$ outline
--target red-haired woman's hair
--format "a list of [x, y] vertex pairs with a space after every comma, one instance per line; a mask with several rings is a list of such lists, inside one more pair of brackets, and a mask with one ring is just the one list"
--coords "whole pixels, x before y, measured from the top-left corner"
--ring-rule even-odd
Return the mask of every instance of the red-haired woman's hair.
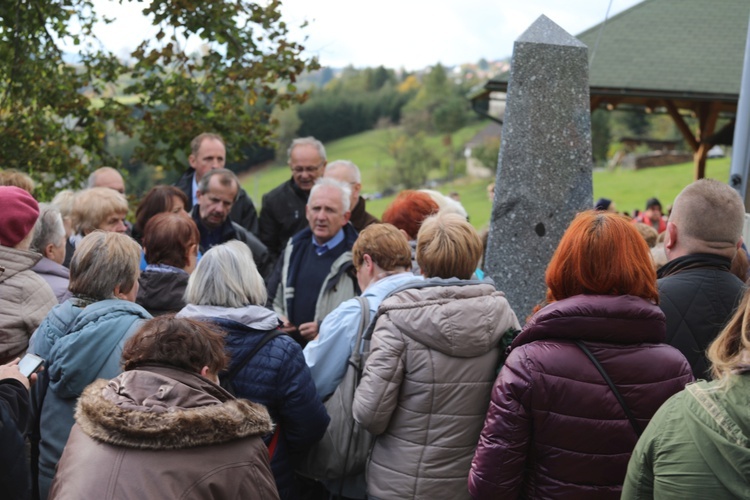
[[546, 270], [547, 303], [582, 294], [621, 295], [633, 295], [658, 303], [658, 292], [655, 272], [652, 265], [648, 247], [644, 240], [630, 222], [618, 214], [596, 211], [587, 211], [577, 215], [564, 234]]
[[404, 190], [398, 194], [389, 207], [387, 207], [382, 216], [382, 222], [389, 223], [406, 232], [410, 240], [416, 240], [420, 228], [423, 221], [431, 215], [435, 214], [439, 211], [439, 207], [435, 201], [427, 194], [422, 192], [411, 190]]

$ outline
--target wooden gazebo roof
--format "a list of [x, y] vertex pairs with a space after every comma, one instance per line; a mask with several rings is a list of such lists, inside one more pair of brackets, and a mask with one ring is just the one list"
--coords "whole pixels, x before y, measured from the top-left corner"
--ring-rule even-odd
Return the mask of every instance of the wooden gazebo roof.
[[[702, 142], [713, 133], [719, 115], [729, 116], [736, 113], [750, 12], [750, 0], [647, 0], [576, 36], [589, 47], [591, 109], [635, 107], [668, 112], [694, 152], [696, 178], [704, 177], [706, 153], [712, 145]], [[476, 102], [488, 99], [492, 91], [506, 92], [508, 73], [489, 81], [472, 99]], [[697, 130], [691, 130], [683, 115], [696, 116], [699, 125]]]

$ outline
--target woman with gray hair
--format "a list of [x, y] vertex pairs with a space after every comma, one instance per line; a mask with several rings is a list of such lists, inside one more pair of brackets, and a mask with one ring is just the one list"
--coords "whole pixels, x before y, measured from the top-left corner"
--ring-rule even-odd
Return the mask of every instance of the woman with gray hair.
[[45, 359], [45, 369], [31, 392], [38, 432], [32, 434], [32, 457], [38, 460], [38, 478], [39, 498], [46, 499], [55, 470], [74, 422], [74, 409], [79, 396], [87, 385], [100, 378], [111, 379], [121, 373], [120, 358], [125, 341], [132, 336], [144, 320], [152, 318], [150, 314], [134, 302], [138, 289], [140, 246], [128, 236], [114, 232], [95, 231], [82, 238], [70, 263], [70, 290], [74, 297], [52, 309], [31, 338], [28, 351]]
[[31, 269], [47, 282], [57, 298], [60, 304], [72, 296], [68, 289], [69, 281], [69, 270], [61, 264], [65, 257], [65, 251], [66, 233], [61, 214], [55, 206], [46, 204], [40, 204], [40, 212], [39, 217], [34, 227], [32, 240], [30, 246], [30, 251], [40, 254], [43, 258]]
[[267, 298], [263, 280], [258, 271], [248, 247], [240, 241], [232, 241], [210, 248], [202, 258], [189, 280], [186, 292], [187, 306], [176, 316], [209, 321], [221, 327], [226, 333], [226, 347], [232, 358], [229, 373], [238, 370], [231, 381], [236, 396], [266, 405], [276, 427], [275, 433], [266, 437], [265, 441], [273, 451], [271, 465], [281, 498], [299, 498], [299, 492], [295, 491], [293, 471], [290, 455], [304, 452], [322, 437], [328, 425], [329, 417], [318, 395], [300, 346], [290, 337], [277, 330], [280, 323], [278, 315], [264, 307]]

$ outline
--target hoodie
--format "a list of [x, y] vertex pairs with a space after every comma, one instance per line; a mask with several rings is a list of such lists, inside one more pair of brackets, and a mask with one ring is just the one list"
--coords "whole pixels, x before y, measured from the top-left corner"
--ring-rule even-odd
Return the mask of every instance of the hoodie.
[[471, 462], [487, 409], [500, 355], [499, 341], [508, 328], [519, 329], [519, 323], [505, 297], [489, 282], [433, 279], [405, 285], [381, 303], [374, 325], [369, 356], [353, 402], [353, 416], [358, 423], [377, 436], [367, 467], [367, 496], [378, 498], [468, 498], [467, 479]]
[[750, 372], [731, 376], [723, 387], [719, 381], [711, 382], [699, 381], [669, 399], [659, 410], [637, 444], [630, 461], [622, 495], [622, 499], [658, 498], [662, 499], [681, 498], [750, 498]]

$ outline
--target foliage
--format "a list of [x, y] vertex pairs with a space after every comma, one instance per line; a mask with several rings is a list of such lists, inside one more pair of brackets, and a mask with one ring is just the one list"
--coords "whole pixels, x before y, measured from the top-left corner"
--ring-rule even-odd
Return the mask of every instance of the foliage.
[[469, 121], [471, 114], [469, 103], [465, 96], [465, 89], [450, 80], [445, 69], [441, 64], [437, 64], [424, 76], [422, 84], [414, 98], [404, 107], [402, 124], [409, 133], [415, 133], [419, 131], [450, 133], [463, 127]]
[[606, 163], [608, 156], [608, 150], [611, 140], [610, 117], [610, 113], [605, 110], [597, 109], [591, 114], [592, 142], [592, 151], [593, 159], [595, 164], [601, 164]]
[[358, 70], [352, 67], [345, 68], [339, 77], [331, 81], [322, 89], [314, 93], [308, 102], [299, 107], [298, 113], [302, 123], [299, 128], [299, 136], [312, 135], [325, 142], [372, 129], [380, 120], [384, 119], [397, 124], [401, 118], [401, 110], [415, 92], [401, 92], [396, 87], [396, 78], [394, 72], [381, 66], [373, 69]]
[[389, 141], [387, 147], [388, 152], [395, 159], [395, 165], [389, 169], [389, 186], [401, 186], [406, 189], [422, 188], [427, 180], [431, 171], [441, 167], [441, 163], [434, 153], [432, 148], [428, 147], [425, 141], [425, 134], [421, 132], [414, 135], [398, 134]]
[[[302, 58], [302, 46], [287, 39], [287, 25], [281, 20], [278, 0], [262, 5], [243, 0], [152, 0], [141, 10], [158, 30], [155, 39], [143, 41], [131, 55], [132, 65], [126, 64], [102, 47], [92, 31], [96, 24], [109, 21], [97, 15], [93, 0], [39, 0], [30, 2], [3, 2], [0, 6], [0, 146], [2, 166], [27, 171], [41, 181], [40, 197], [49, 197], [54, 189], [77, 185], [89, 171], [103, 164], [117, 164], [117, 160], [107, 152], [107, 136], [115, 131], [140, 139], [132, 158], [157, 166], [173, 167], [183, 162], [190, 139], [202, 131], [215, 131], [225, 136], [231, 161], [239, 159], [241, 145], [250, 143], [267, 144], [271, 132], [269, 115], [274, 106], [286, 107], [307, 97], [294, 86], [297, 74], [317, 67], [317, 61]], [[124, 92], [136, 96], [127, 103], [114, 97], [114, 87], [127, 81]], [[186, 53], [187, 40], [201, 40], [201, 53]], [[75, 63], [70, 63], [64, 52], [75, 53]]]
[[480, 144], [476, 146], [472, 149], [472, 156], [480, 161], [484, 167], [491, 169], [494, 172], [496, 172], [498, 163], [500, 144], [501, 146], [501, 137], [491, 137], [486, 139]]
[[302, 123], [299, 117], [297, 107], [292, 107], [285, 109], [278, 106], [273, 110], [271, 117], [275, 127], [275, 140], [276, 138], [275, 158], [282, 162], [286, 162], [287, 158], [287, 151], [292, 142], [298, 135], [298, 131]]

